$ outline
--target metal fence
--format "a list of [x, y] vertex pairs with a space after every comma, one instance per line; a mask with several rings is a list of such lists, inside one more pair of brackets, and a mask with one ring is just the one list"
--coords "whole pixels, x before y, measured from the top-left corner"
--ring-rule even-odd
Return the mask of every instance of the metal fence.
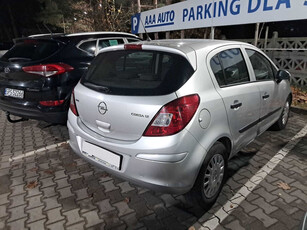
[[[307, 37], [295, 38], [278, 38], [277, 33], [275, 33], [272, 39], [267, 40], [263, 39], [258, 40], [257, 47], [263, 50], [274, 62], [279, 68], [287, 70], [292, 74], [291, 81], [292, 84], [303, 86], [307, 86]], [[253, 44], [255, 39], [246, 39], [241, 41]]]

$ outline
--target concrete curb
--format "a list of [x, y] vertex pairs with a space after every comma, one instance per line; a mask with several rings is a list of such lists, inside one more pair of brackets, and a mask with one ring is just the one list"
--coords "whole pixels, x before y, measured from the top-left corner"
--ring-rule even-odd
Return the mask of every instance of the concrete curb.
[[307, 110], [305, 109], [300, 108], [296, 107], [291, 107], [291, 111], [298, 114], [307, 115]]

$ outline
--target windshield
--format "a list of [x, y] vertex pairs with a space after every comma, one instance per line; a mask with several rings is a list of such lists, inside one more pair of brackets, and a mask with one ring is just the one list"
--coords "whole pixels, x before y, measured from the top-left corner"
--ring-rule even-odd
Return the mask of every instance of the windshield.
[[123, 50], [119, 51], [115, 51], [102, 53], [97, 56], [92, 63], [86, 75], [82, 80], [81, 83], [90, 88], [107, 93], [115, 95], [165, 95], [176, 91], [191, 77], [194, 71], [187, 59], [182, 56], [175, 54], [164, 52], [136, 50]]
[[11, 49], [2, 56], [0, 60], [5, 61], [13, 62], [20, 61], [35, 61], [47, 58], [59, 50], [60, 46], [57, 42], [50, 40], [43, 40], [29, 39], [25, 39], [27, 40], [23, 40], [17, 41], [17, 42]]

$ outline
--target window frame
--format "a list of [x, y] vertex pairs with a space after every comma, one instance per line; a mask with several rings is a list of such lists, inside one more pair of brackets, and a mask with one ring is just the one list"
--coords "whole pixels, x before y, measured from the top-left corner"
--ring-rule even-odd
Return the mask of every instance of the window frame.
[[[121, 44], [117, 44], [120, 45], [125, 44], [128, 42], [123, 38], [125, 37], [108, 37], [104, 38], [98, 38], [97, 41], [96, 45], [95, 56], [99, 53], [99, 51], [103, 49], [103, 48], [99, 50], [98, 45], [99, 47], [99, 41], [104, 40], [118, 40], [120, 39], [124, 42]], [[105, 48], [107, 48], [106, 46]]]
[[[140, 39], [128, 37], [125, 37], [126, 43], [130, 43], [142, 41]], [[129, 41], [130, 40], [132, 41]]]
[[[96, 38], [91, 38], [89, 39], [82, 40], [76, 45], [76, 49], [77, 48], [83, 52], [84, 52], [92, 56], [95, 56], [97, 48], [97, 43], [98, 39]], [[91, 41], [96, 41], [95, 49], [94, 54], [91, 53], [85, 50], [80, 48], [80, 46], [84, 43], [89, 42]]]
[[[207, 66], [212, 79], [213, 79], [215, 85], [219, 88], [226, 88], [241, 85], [250, 84], [253, 80], [250, 73], [249, 64], [251, 63], [247, 63], [245, 50], [242, 49], [241, 45], [228, 45], [226, 46], [220, 47], [215, 49], [208, 54], [207, 59]], [[224, 51], [230, 50], [233, 49], [238, 49], [240, 52], [243, 60], [245, 64], [247, 73], [248, 75], [249, 81], [223, 85], [220, 86], [213, 71], [211, 67], [211, 60], [218, 54], [219, 54]], [[221, 65], [224, 77], [225, 78], [224, 68], [221, 62]]]
[[[172, 74], [167, 74], [164, 76], [172, 76], [168, 77], [161, 78], [161, 82], [157, 87], [153, 88], [130, 88], [124, 88], [121, 86], [103, 85], [99, 85], [101, 86], [110, 89], [109, 91], [104, 93], [112, 95], [140, 96], [158, 96], [167, 95], [175, 92], [181, 87], [192, 77], [196, 70], [193, 67], [193, 66], [187, 58], [187, 57], [177, 52], [170, 52], [164, 49], [159, 50], [153, 49], [149, 49], [130, 51], [119, 48], [114, 49], [116, 50], [109, 49], [106, 51], [102, 51], [94, 60], [91, 65], [87, 74], [83, 75], [80, 82], [87, 87], [97, 90], [98, 89], [89, 85], [98, 85], [98, 83], [90, 80], [98, 69], [95, 62], [100, 63], [99, 66], [103, 67], [108, 66], [101, 62], [102, 57], [100, 55], [116, 52], [120, 52], [124, 53], [127, 52], [127, 54], [132, 53], [145, 52], [152, 53], [155, 55], [168, 55], [173, 56], [174, 59], [178, 59], [177, 65], [184, 66], [181, 64], [188, 65], [184, 69], [188, 72], [181, 71], [182, 75], [181, 77], [177, 77], [180, 75]], [[160, 69], [162, 66], [157, 67], [157, 62], [160, 65], [164, 64], [157, 59], [157, 57], [153, 57], [152, 70], [153, 71], [161, 72]], [[177, 82], [170, 85], [168, 82], [175, 80], [170, 77], [177, 76], [175, 79]], [[169, 69], [173, 71], [179, 69], [174, 67], [173, 63]], [[149, 81], [145, 80], [146, 84], [147, 86]], [[107, 57], [106, 60], [111, 58]], [[190, 71], [192, 73], [187, 73]]]
[[[278, 69], [273, 61], [264, 53], [260, 50], [250, 46], [245, 45], [247, 46], [244, 46], [244, 52], [246, 55], [246, 62], [248, 62], [250, 67], [249, 71], [250, 71], [254, 78], [254, 81], [257, 82], [274, 81], [276, 81], [276, 76]], [[251, 50], [257, 53], [267, 61], [270, 65], [273, 75], [273, 79], [266, 79], [258, 80], [255, 73], [254, 68], [248, 54], [247, 50]]]
[[[129, 42], [126, 39], [126, 37], [102, 37], [100, 38], [91, 38], [82, 40], [76, 45], [76, 49], [77, 48], [83, 52], [84, 52], [92, 56], [96, 56], [99, 52], [100, 50], [98, 49], [98, 45], [100, 40], [113, 40], [122, 39], [124, 43], [122, 44], [125, 44]], [[96, 41], [95, 50], [94, 54], [91, 53], [87, 51], [80, 48], [81, 45], [86, 42], [90, 42], [91, 41]]]

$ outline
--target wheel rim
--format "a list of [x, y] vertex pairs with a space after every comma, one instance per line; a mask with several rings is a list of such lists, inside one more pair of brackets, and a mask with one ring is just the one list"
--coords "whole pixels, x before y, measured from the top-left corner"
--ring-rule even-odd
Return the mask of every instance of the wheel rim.
[[288, 101], [287, 101], [283, 109], [282, 120], [282, 124], [285, 125], [286, 125], [289, 115], [290, 105]]
[[219, 189], [222, 183], [224, 174], [224, 166], [225, 164], [223, 156], [219, 154], [215, 154], [211, 159], [209, 163], [205, 172], [204, 178], [203, 189], [204, 194], [207, 198], [211, 198], [215, 196]]

